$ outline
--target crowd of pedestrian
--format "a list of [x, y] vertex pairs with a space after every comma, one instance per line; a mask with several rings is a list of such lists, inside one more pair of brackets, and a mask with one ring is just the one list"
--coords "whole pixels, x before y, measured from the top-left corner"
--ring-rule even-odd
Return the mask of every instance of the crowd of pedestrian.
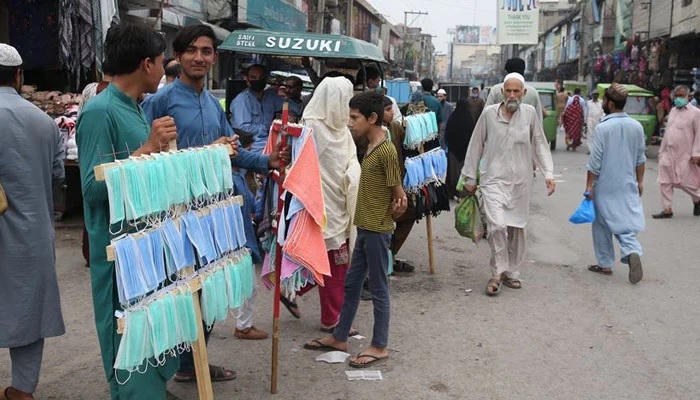
[[[327, 221], [323, 235], [332, 274], [319, 289], [320, 329], [330, 335], [307, 341], [303, 347], [312, 350], [346, 350], [367, 276], [373, 304], [374, 323], [371, 344], [348, 362], [351, 367], [362, 368], [387, 360], [390, 328], [389, 271], [412, 272], [413, 266], [395, 259], [416, 221], [415, 210], [403, 188], [407, 153], [402, 145], [406, 132], [395, 100], [376, 90], [381, 81], [378, 70], [364, 67], [355, 77], [336, 72], [313, 78], [316, 86], [312, 97], [302, 98], [303, 81], [292, 76], [284, 81], [284, 91], [269, 87], [267, 67], [253, 63], [243, 72], [247, 87], [232, 100], [228, 118], [218, 99], [206, 87], [206, 77], [217, 60], [217, 39], [210, 26], [194, 25], [182, 28], [173, 41], [173, 59], [164, 59], [166, 45], [162, 35], [144, 26], [122, 24], [110, 28], [105, 41], [106, 80], [89, 87], [79, 114], [76, 137], [84, 203], [85, 226], [96, 329], [105, 373], [112, 399], [164, 399], [169, 378], [182, 383], [197, 381], [191, 351], [170, 357], [120, 383], [114, 367], [121, 335], [117, 333], [114, 315], [121, 310], [116, 289], [114, 263], [107, 260], [106, 248], [112, 239], [106, 183], [95, 180], [94, 167], [106, 162], [165, 151], [173, 140], [180, 149], [216, 144], [230, 145], [235, 192], [245, 198], [243, 209], [246, 244], [257, 266], [264, 258], [255, 226], [262, 218], [265, 191], [258, 179], [291, 160], [290, 149], [276, 146], [270, 154], [263, 154], [273, 121], [287, 102], [292, 115], [313, 131]], [[0, 210], [0, 345], [11, 350], [12, 384], [0, 392], [0, 400], [31, 399], [38, 383], [44, 339], [65, 333], [55, 268], [52, 187], [63, 180], [63, 153], [55, 121], [17, 95], [23, 80], [21, 56], [13, 47], [0, 43], [0, 118], [4, 123], [0, 153], [0, 192], [6, 199], [7, 211]], [[422, 79], [422, 92], [413, 99], [435, 114], [439, 128], [439, 146], [447, 150], [447, 183], [452, 197], [480, 193], [491, 258], [485, 294], [496, 297], [503, 287], [522, 289], [520, 270], [526, 253], [526, 230], [534, 184], [533, 165], [541, 171], [548, 196], [555, 194], [554, 165], [542, 124], [545, 114], [536, 90], [524, 80], [525, 61], [513, 58], [505, 64], [506, 77], [489, 92], [474, 86], [468, 99], [457, 99], [453, 108], [444, 89], [433, 95], [434, 81]], [[642, 247], [637, 238], [645, 223], [641, 200], [645, 167], [645, 136], [641, 125], [623, 112], [629, 94], [622, 85], [611, 84], [599, 100], [596, 93], [586, 102], [578, 88], [571, 97], [560, 91], [556, 102], [567, 134], [567, 147], [574, 151], [581, 143], [583, 126], [588, 126], [590, 157], [586, 165], [586, 197], [594, 202], [593, 247], [597, 263], [587, 269], [605, 275], [612, 275], [616, 261], [612, 237], [618, 240], [622, 262], [629, 265], [629, 281], [634, 284], [642, 280]], [[673, 91], [674, 99], [659, 157], [659, 181], [664, 209], [653, 218], [672, 218], [672, 190], [679, 188], [692, 196], [694, 216], [700, 215], [700, 110], [688, 103], [689, 88], [680, 85]], [[263, 341], [269, 334], [255, 326], [255, 295], [236, 312], [235, 338]], [[210, 365], [213, 382], [237, 378], [233, 368]], [[281, 300], [293, 316], [301, 319], [301, 311], [293, 298], [306, 292], [284, 294]], [[205, 326], [205, 339], [213, 328]]]

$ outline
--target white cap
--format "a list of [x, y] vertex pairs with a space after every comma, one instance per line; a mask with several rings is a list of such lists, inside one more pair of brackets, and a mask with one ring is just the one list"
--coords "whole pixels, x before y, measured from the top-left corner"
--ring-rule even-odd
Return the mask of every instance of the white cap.
[[23, 63], [22, 59], [19, 54], [15, 48], [9, 45], [4, 43], [0, 43], [0, 66], [11, 67], [17, 67], [22, 65]]
[[513, 79], [519, 80], [523, 85], [524, 87], [525, 83], [525, 80], [523, 76], [521, 74], [517, 73], [513, 72], [515, 73], [510, 73], [506, 75], [503, 81], [503, 83], [506, 83], [508, 80]]
[[443, 89], [439, 89], [437, 92], [437, 94], [441, 94], [445, 95], [447, 94], [445, 90]]

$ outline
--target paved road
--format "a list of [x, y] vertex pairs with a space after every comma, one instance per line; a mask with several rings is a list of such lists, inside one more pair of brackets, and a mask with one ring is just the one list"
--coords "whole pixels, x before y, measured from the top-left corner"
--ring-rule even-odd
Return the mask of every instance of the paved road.
[[[580, 200], [585, 180], [585, 154], [557, 151], [554, 155], [558, 184], [556, 195], [546, 199], [542, 177], [537, 179], [529, 230], [529, 253], [523, 271], [524, 289], [516, 291], [504, 287], [499, 298], [487, 298], [482, 291], [489, 276], [487, 243], [476, 246], [456, 235], [451, 214], [443, 214], [435, 220], [437, 275], [428, 275], [425, 224], [418, 224], [400, 256], [419, 265], [415, 274], [392, 277], [391, 359], [379, 367], [385, 380], [378, 382], [348, 382], [344, 376], [347, 367], [314, 362], [315, 353], [300, 348], [304, 341], [318, 337], [318, 300], [315, 291], [300, 300], [303, 318], [296, 321], [282, 309], [279, 394], [269, 395], [270, 341], [244, 342], [232, 337], [233, 319], [217, 325], [209, 345], [211, 362], [236, 368], [238, 379], [214, 386], [219, 399], [544, 399], [700, 399], [700, 322], [700, 271], [700, 218], [692, 217], [689, 197], [678, 193], [674, 220], [649, 220], [642, 236], [645, 279], [637, 286], [628, 284], [626, 267], [620, 266], [610, 278], [588, 272], [585, 266], [594, 262], [589, 226], [572, 226], [566, 220]], [[79, 244], [79, 230], [59, 230], [58, 269], [67, 334], [47, 342], [38, 399], [106, 399], [107, 395], [93, 325], [88, 270], [82, 266]], [[646, 215], [659, 210], [655, 160], [649, 160], [644, 201]], [[271, 329], [271, 293], [259, 290], [257, 326]], [[372, 329], [371, 304], [363, 301], [355, 326], [368, 336]], [[183, 399], [196, 399], [195, 386], [170, 383], [170, 390]], [[0, 350], [0, 384], [9, 383], [9, 359], [6, 350]], [[368, 340], [350, 340], [351, 352], [360, 351]]]

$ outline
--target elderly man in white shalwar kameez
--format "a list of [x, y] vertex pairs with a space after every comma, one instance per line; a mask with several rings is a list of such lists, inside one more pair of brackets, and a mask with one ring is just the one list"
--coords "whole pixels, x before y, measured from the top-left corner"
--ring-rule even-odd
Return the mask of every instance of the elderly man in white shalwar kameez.
[[634, 284], [640, 281], [643, 275], [641, 261], [642, 248], [636, 237], [637, 233], [643, 230], [645, 225], [642, 203], [640, 197], [643, 192], [643, 181], [645, 169], [645, 137], [642, 125], [623, 112], [627, 97], [627, 92], [622, 85], [614, 83], [606, 90], [602, 106], [606, 115], [597, 127], [589, 161], [586, 167], [588, 169], [586, 191], [588, 197], [594, 199], [595, 211], [595, 219], [592, 225], [593, 244], [598, 264], [589, 266], [590, 271], [611, 276], [615, 257], [612, 237], [615, 236], [619, 242], [622, 262], [629, 264], [629, 281]]
[[5, 191], [9, 207], [5, 214], [0, 215], [0, 348], [8, 348], [12, 365], [12, 386], [3, 389], [0, 385], [0, 399], [32, 399], [39, 377], [45, 338], [62, 335], [65, 331], [61, 311], [55, 264], [52, 187], [60, 183], [64, 176], [63, 164], [64, 151], [57, 125], [49, 116], [19, 95], [23, 75], [21, 58], [13, 47], [0, 42], [0, 119], [3, 125], [0, 131], [0, 183]]
[[499, 294], [501, 283], [511, 288], [520, 289], [519, 268], [525, 253], [525, 228], [528, 220], [533, 180], [532, 168], [534, 160], [544, 173], [548, 196], [555, 192], [552, 157], [537, 111], [533, 106], [521, 103], [526, 89], [524, 77], [516, 72], [506, 75], [502, 88], [503, 102], [486, 107], [478, 120], [470, 142], [460, 180], [467, 192], [472, 193], [476, 191], [477, 170], [480, 176], [479, 187], [483, 197], [483, 211], [486, 217], [488, 239], [492, 252], [491, 265], [493, 276], [487, 284], [486, 292], [489, 296]]

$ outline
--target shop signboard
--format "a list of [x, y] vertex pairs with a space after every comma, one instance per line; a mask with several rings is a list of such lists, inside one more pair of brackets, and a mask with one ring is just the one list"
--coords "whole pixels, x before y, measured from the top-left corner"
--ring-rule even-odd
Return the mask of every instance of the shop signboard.
[[270, 29], [278, 31], [305, 32], [307, 29], [307, 15], [298, 9], [293, 5], [283, 0], [238, 0], [238, 21], [265, 29]]
[[[536, 3], [534, 0], [528, 1], [516, 0], [518, 1], [505, 0], [502, 7], [498, 8], [498, 20], [497, 33], [499, 45], [514, 44], [521, 44], [534, 45], [538, 43], [539, 15], [539, 9], [532, 6]], [[505, 7], [506, 3], [509, 6]]]

